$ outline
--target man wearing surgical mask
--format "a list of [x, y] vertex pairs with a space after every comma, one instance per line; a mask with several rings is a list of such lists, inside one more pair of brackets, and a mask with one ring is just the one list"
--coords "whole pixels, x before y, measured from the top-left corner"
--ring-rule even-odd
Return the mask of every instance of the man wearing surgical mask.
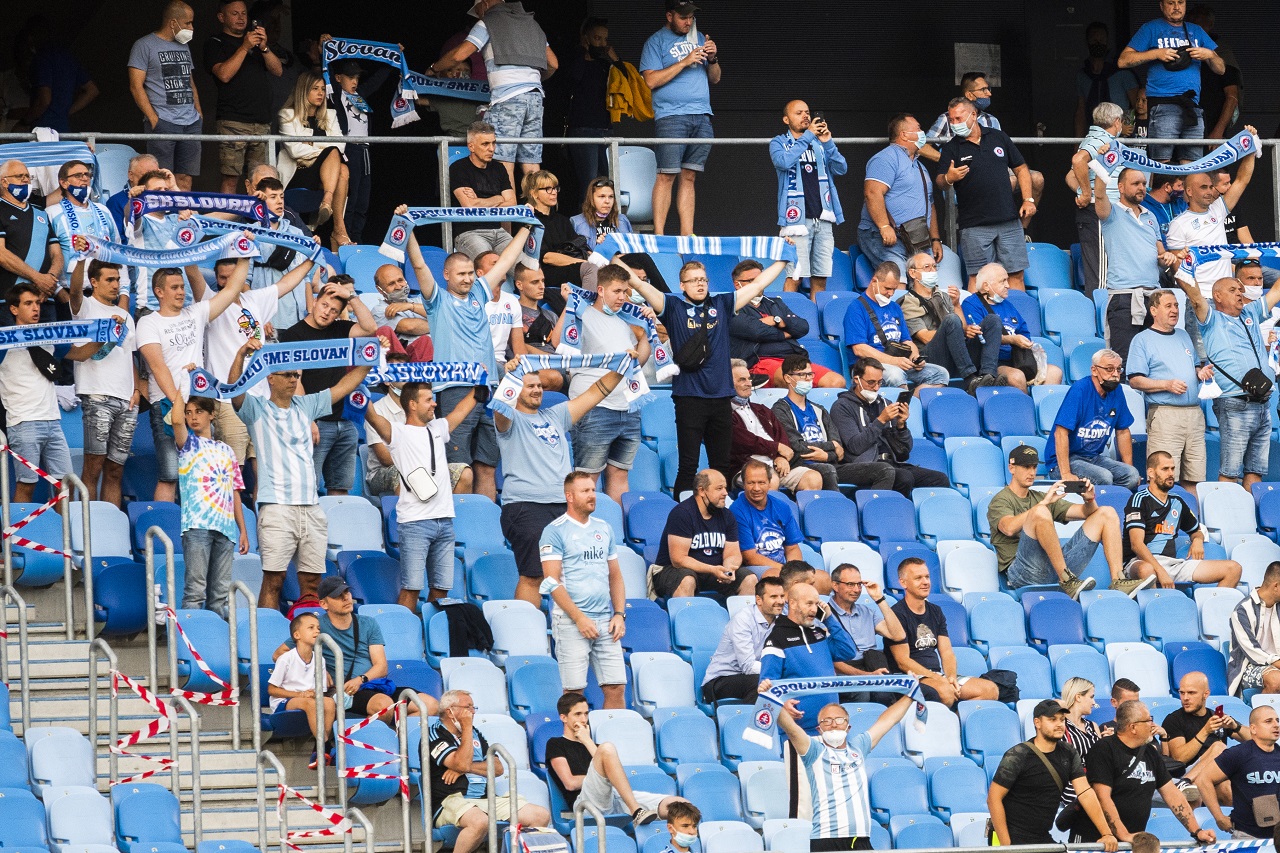
[[[45, 298], [53, 294], [64, 267], [64, 258], [58, 239], [51, 226], [48, 214], [30, 203], [31, 176], [26, 165], [17, 159], [0, 163], [0, 298], [5, 297], [10, 289], [19, 281], [29, 281], [37, 286]], [[0, 318], [0, 326], [14, 325], [13, 313], [5, 312]]]
[[[164, 5], [161, 24], [157, 30], [142, 37], [133, 44], [128, 64], [129, 88], [135, 103], [144, 116], [144, 132], [158, 134], [198, 134], [202, 132], [202, 112], [193, 76], [194, 63], [188, 45], [194, 35], [194, 13], [192, 7], [181, 0], [171, 0]], [[193, 176], [199, 175], [201, 143], [197, 141], [153, 141], [148, 142], [147, 151], [156, 157], [160, 167], [174, 172], [180, 190], [191, 191]]]
[[965, 389], [972, 394], [979, 387], [1008, 384], [1006, 379], [998, 374], [998, 360], [1002, 328], [999, 317], [989, 314], [978, 323], [968, 323], [961, 309], [961, 291], [953, 285], [941, 290], [936, 262], [931, 254], [922, 251], [909, 259], [907, 268], [909, 288], [901, 303], [908, 330], [926, 360], [944, 366], [951, 375], [962, 377]]
[[375, 321], [379, 326], [379, 331], [389, 328], [406, 346], [431, 332], [425, 310], [420, 300], [411, 300], [410, 289], [401, 266], [393, 264], [383, 264], [374, 273], [375, 291], [366, 302]]
[[[736, 312], [730, 324], [730, 356], [746, 360], [753, 376], [768, 377], [768, 387], [785, 388], [782, 366], [785, 357], [809, 354], [799, 340], [811, 334], [810, 324], [776, 296], [759, 294]], [[763, 265], [753, 259], [747, 259], [736, 265], [731, 272], [735, 291], [749, 285], [763, 272]], [[812, 384], [818, 387], [844, 388], [846, 384], [841, 373], [813, 364]]]
[[914, 222], [928, 226], [929, 245], [914, 248], [932, 253], [935, 260], [940, 262], [944, 256], [937, 217], [932, 200], [933, 185], [917, 154], [934, 150], [924, 145], [926, 135], [915, 116], [902, 112], [891, 119], [888, 126], [890, 145], [875, 154], [867, 163], [863, 187], [864, 203], [858, 228], [858, 246], [875, 265], [892, 259], [903, 271], [907, 258], [907, 250], [899, 236], [898, 227]]
[[892, 298], [901, 285], [899, 270], [893, 262], [884, 262], [877, 267], [865, 291], [846, 310], [843, 322], [844, 341], [850, 352], [850, 358], [875, 358], [883, 367], [885, 385], [896, 388], [913, 387], [917, 394], [921, 388], [947, 385], [951, 376], [943, 367], [927, 362], [910, 336], [902, 308]]
[[[58, 176], [62, 199], [46, 209], [51, 227], [58, 240], [64, 258], [74, 257], [71, 241], [72, 234], [81, 234], [116, 243], [122, 243], [119, 231], [111, 214], [105, 206], [89, 199], [94, 167], [79, 160], [69, 160], [60, 167]], [[128, 268], [121, 268], [121, 292], [129, 293]], [[70, 288], [70, 270], [65, 268], [59, 283], [59, 290]]]

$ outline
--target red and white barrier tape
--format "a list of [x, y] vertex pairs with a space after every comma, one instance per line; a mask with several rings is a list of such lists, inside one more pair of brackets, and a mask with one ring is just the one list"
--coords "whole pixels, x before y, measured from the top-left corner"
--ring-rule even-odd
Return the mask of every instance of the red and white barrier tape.
[[171, 695], [183, 697], [198, 704], [218, 706], [237, 706], [239, 702], [230, 684], [222, 679], [213, 671], [199, 654], [182, 628], [176, 612], [170, 607], [164, 607], [165, 618], [172, 622], [180, 638], [190, 653], [194, 662], [203, 674], [224, 689], [215, 694], [183, 690], [176, 688], [170, 690]]
[[298, 839], [318, 837], [332, 837], [352, 832], [352, 824], [350, 819], [335, 811], [314, 803], [298, 791], [281, 783], [277, 783], [278, 797], [277, 809], [278, 815], [283, 813], [286, 797], [290, 795], [300, 800], [311, 809], [324, 817], [330, 823], [329, 827], [319, 829], [297, 830], [289, 830], [282, 841], [284, 845], [295, 851], [300, 851], [300, 847], [291, 842]]
[[[378, 719], [382, 715], [373, 715], [349, 727], [339, 735], [337, 739], [350, 746], [388, 755], [389, 759], [368, 764], [346, 767], [340, 775], [343, 778], [352, 778], [385, 779], [398, 781], [401, 796], [407, 800], [410, 796], [408, 777], [398, 774], [373, 773], [372, 770], [399, 763], [400, 756], [398, 752], [394, 752], [354, 739], [352, 735]], [[394, 719], [393, 728], [398, 729], [402, 715], [407, 713], [407, 703], [403, 700], [394, 704], [391, 709]]]
[[56, 488], [55, 496], [23, 518], [3, 530], [3, 538], [12, 538], [14, 545], [45, 553], [49, 553], [64, 557], [71, 556], [60, 550], [44, 545], [14, 534], [38, 517], [57, 505], [65, 493], [64, 485], [58, 480], [14, 451], [10, 445], [3, 445], [0, 450], [9, 453], [16, 460], [48, 483]]

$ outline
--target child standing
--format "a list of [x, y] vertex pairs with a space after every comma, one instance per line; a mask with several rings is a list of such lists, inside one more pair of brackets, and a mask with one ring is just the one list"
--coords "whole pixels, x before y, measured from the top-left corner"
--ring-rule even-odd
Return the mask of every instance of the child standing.
[[[184, 418], [172, 417], [174, 439], [178, 449], [179, 487], [181, 498], [182, 545], [186, 571], [182, 607], [188, 609], [208, 608], [227, 618], [234, 552], [248, 553], [249, 543], [239, 492], [244, 486], [241, 472], [232, 447], [212, 437], [212, 423], [216, 407], [213, 398], [193, 397], [185, 403]], [[173, 399], [173, 412], [179, 412], [182, 400]]]
[[[290, 623], [290, 632], [296, 647], [285, 652], [277, 659], [268, 683], [271, 711], [275, 713], [284, 710], [300, 710], [306, 713], [314, 737], [318, 728], [315, 688], [315, 645], [321, 631], [319, 618], [313, 613], [307, 612], [296, 616]], [[333, 697], [323, 696], [324, 718], [330, 725], [336, 717], [336, 709]], [[326, 762], [331, 765], [334, 761], [329, 757], [328, 742], [332, 738], [326, 738]], [[315, 769], [318, 763], [316, 755], [313, 751], [309, 768]], [[332, 679], [326, 675], [326, 688], [331, 685]]]

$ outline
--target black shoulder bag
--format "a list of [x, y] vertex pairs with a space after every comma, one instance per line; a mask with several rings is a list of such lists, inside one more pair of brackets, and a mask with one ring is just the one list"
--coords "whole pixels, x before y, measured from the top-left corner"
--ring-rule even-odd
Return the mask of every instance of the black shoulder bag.
[[1250, 344], [1249, 348], [1254, 355], [1257, 366], [1248, 370], [1242, 378], [1238, 380], [1222, 368], [1209, 357], [1209, 362], [1229, 380], [1241, 388], [1249, 402], [1266, 404], [1269, 400], [1274, 383], [1263, 370], [1257, 349], [1253, 345], [1252, 335], [1247, 324], [1240, 320]]
[[886, 336], [877, 314], [871, 306], [865, 295], [860, 295], [859, 300], [871, 321], [884, 350], [886, 356], [898, 358], [912, 358], [912, 348], [901, 341], [889, 341]]
[[699, 321], [693, 332], [674, 354], [674, 362], [680, 369], [682, 373], [694, 372], [702, 368], [709, 357], [709, 338], [706, 321], [706, 308], [699, 306], [695, 306], [699, 314]]

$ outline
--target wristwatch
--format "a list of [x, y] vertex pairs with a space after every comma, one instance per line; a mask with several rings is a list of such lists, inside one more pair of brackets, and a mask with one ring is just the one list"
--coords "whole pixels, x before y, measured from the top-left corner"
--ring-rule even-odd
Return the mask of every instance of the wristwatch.
[[1029, 198], [1024, 198], [1024, 203], [1029, 203], [1036, 204], [1036, 202], [1033, 198], [1027, 197]]
[[367, 675], [363, 674], [360, 676], [362, 684], [367, 684], [370, 680]]

